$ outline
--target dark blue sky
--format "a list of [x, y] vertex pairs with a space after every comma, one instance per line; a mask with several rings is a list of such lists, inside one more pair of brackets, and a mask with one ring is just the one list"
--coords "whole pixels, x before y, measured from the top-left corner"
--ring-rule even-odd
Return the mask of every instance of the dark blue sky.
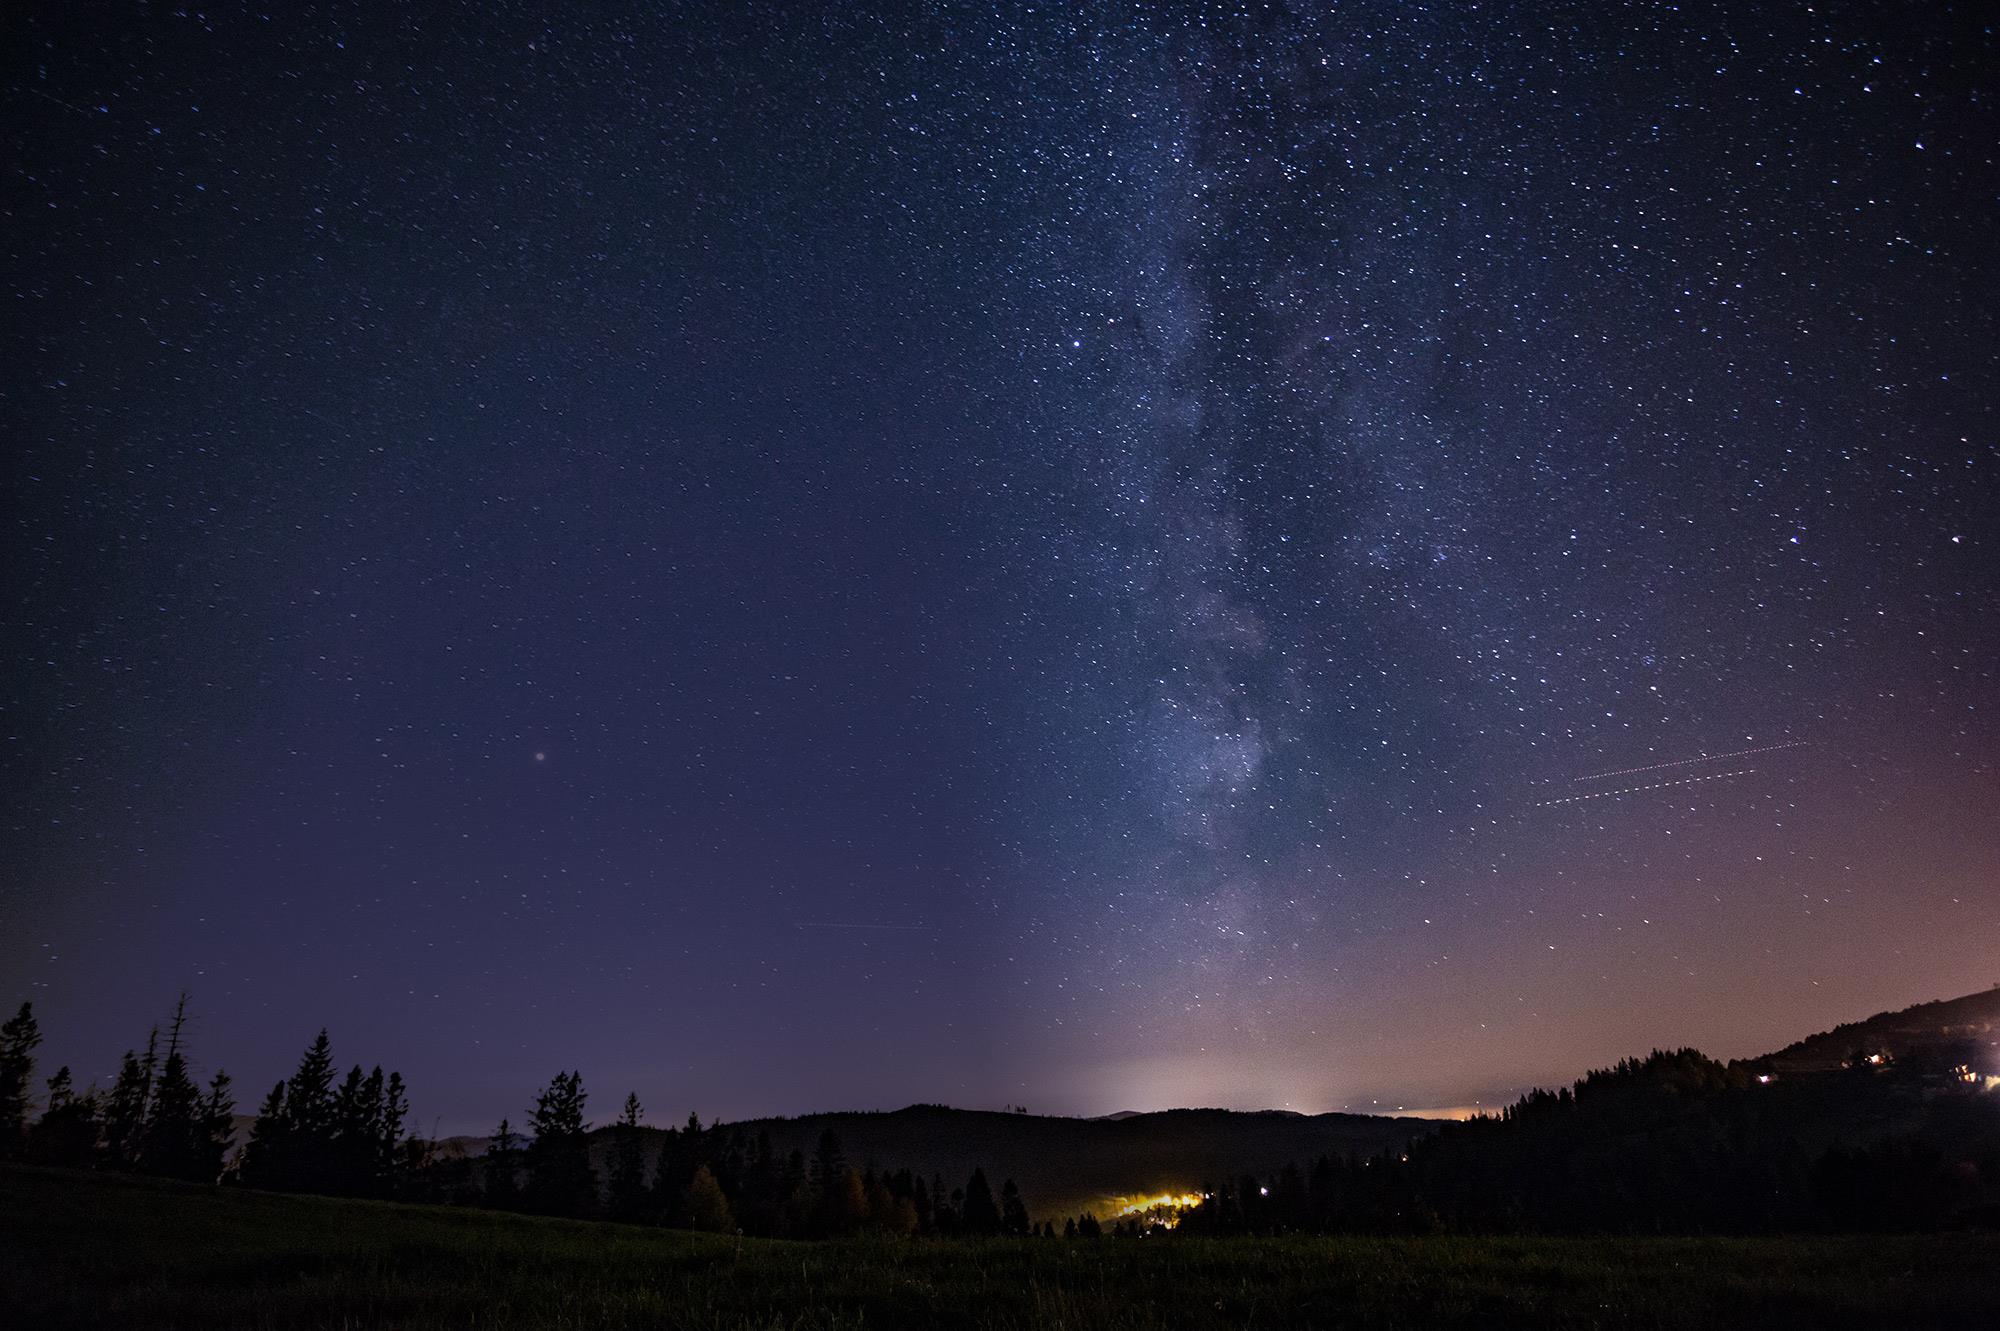
[[469, 1130], [513, 1111], [560, 1066], [674, 1117], [944, 1101], [1083, 1112], [1188, 1105], [1463, 1105], [1663, 1043], [1745, 1055], [1855, 1016], [2000, 980], [2000, 619], [1995, 35], [1965, 8], [1653, 6], [914, 7], [814, 16], [796, 6], [439, 6], [431, 17], [339, 4], [82, 16], [48, 5], [5, 19], [5, 660], [0, 999], [36, 1001], [51, 1058], [98, 1077], [189, 989], [204, 1061], [267, 1085], [322, 1024], [342, 1057], [402, 1067], [422, 1117]]

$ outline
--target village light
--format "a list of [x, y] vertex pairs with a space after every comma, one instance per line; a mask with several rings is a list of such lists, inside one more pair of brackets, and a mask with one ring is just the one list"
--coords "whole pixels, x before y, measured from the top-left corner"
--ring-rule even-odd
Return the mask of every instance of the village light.
[[1152, 1228], [1171, 1229], [1176, 1227], [1184, 1212], [1199, 1206], [1206, 1198], [1207, 1194], [1185, 1192], [1132, 1197], [1111, 1198], [1110, 1207], [1114, 1219], [1140, 1218], [1147, 1222], [1147, 1233]]

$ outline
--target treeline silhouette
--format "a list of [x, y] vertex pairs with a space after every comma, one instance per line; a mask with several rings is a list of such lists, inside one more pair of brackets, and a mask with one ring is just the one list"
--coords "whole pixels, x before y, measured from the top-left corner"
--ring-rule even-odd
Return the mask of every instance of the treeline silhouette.
[[1011, 1178], [995, 1194], [983, 1168], [949, 1191], [941, 1178], [851, 1165], [832, 1131], [824, 1134], [810, 1160], [797, 1150], [780, 1159], [767, 1138], [690, 1118], [680, 1130], [647, 1131], [637, 1094], [628, 1094], [606, 1144], [585, 1119], [587, 1095], [579, 1072], [558, 1073], [536, 1098], [520, 1134], [503, 1118], [483, 1158], [441, 1159], [433, 1143], [405, 1133], [409, 1102], [401, 1073], [354, 1065], [340, 1078], [325, 1029], [306, 1048], [295, 1071], [265, 1095], [240, 1153], [229, 1154], [235, 1123], [229, 1076], [218, 1070], [203, 1094], [191, 1080], [186, 996], [181, 997], [165, 1035], [150, 1033], [144, 1054], [129, 1050], [112, 1089], [75, 1091], [67, 1065], [48, 1078], [41, 1114], [29, 1114], [39, 1028], [29, 1003], [0, 1028], [0, 1157], [72, 1167], [98, 1167], [269, 1190], [438, 1202], [775, 1237], [832, 1237], [852, 1234], [1022, 1236], [1035, 1232], [1024, 1198]]
[[336, 1088], [335, 1067], [327, 1031], [321, 1030], [290, 1079], [277, 1083], [264, 1099], [235, 1172], [242, 1184], [271, 1190], [317, 1192], [335, 1195], [389, 1197], [398, 1196], [403, 1175], [424, 1163], [424, 1144], [406, 1140], [402, 1127], [409, 1108], [401, 1074], [374, 1067], [366, 1074], [355, 1064]]
[[216, 1071], [204, 1092], [195, 1082], [187, 1040], [187, 998], [183, 994], [168, 1025], [163, 1048], [158, 1027], [149, 1033], [143, 1055], [128, 1049], [113, 1087], [103, 1094], [93, 1087], [77, 1092], [68, 1066], [61, 1066], [47, 1079], [43, 1113], [28, 1124], [35, 1051], [42, 1039], [30, 1004], [25, 1003], [0, 1029], [0, 1153], [44, 1163], [73, 1166], [101, 1165], [198, 1182], [214, 1182], [224, 1170], [233, 1126], [234, 1105], [227, 1073]]
[[1588, 1075], [1571, 1089], [1532, 1092], [1499, 1115], [1446, 1124], [1402, 1153], [1286, 1166], [1271, 1177], [1246, 1177], [1210, 1186], [1179, 1226], [1188, 1233], [1362, 1232], [1729, 1233], [1901, 1230], [2000, 1225], [2000, 1105], [1974, 1087], [1966, 1052], [1948, 1051], [1894, 1063], [1858, 1053], [1839, 1074], [1784, 1080], [1684, 1050], [1660, 1051]]
[[810, 1157], [798, 1149], [780, 1156], [764, 1131], [753, 1134], [717, 1123], [704, 1126], [694, 1113], [679, 1129], [649, 1130], [637, 1094], [627, 1094], [615, 1123], [594, 1137], [584, 1116], [587, 1095], [578, 1072], [558, 1073], [537, 1098], [528, 1118], [525, 1141], [504, 1118], [480, 1158], [437, 1162], [417, 1185], [427, 1200], [768, 1237], [821, 1238], [867, 1233], [894, 1235], [1027, 1235], [1035, 1231], [1020, 1191], [1010, 1178], [996, 1195], [983, 1169], [976, 1167], [962, 1185], [949, 1189], [935, 1173], [928, 1181], [908, 1168], [890, 1171], [848, 1162], [836, 1133], [824, 1131]]
[[[1199, 1205], [1103, 1221], [1086, 1213], [1061, 1222], [1063, 1237], [1131, 1236], [1173, 1227], [1184, 1234], [1507, 1232], [1662, 1233], [1909, 1230], [2000, 1225], [2000, 1102], [1981, 1074], [1990, 1050], [1975, 1042], [1935, 1042], [1900, 1058], [1859, 1047], [1838, 1071], [1779, 1077], [1757, 1062], [1722, 1064], [1688, 1048], [1624, 1061], [1558, 1091], [1533, 1091], [1500, 1114], [1445, 1125], [1401, 1150], [1365, 1158], [1336, 1156], [1204, 1185]], [[306, 1048], [293, 1075], [271, 1087], [239, 1152], [228, 1076], [218, 1070], [203, 1089], [194, 1078], [185, 995], [165, 1027], [126, 1055], [110, 1089], [75, 1089], [67, 1066], [48, 1076], [38, 1115], [32, 1091], [39, 1032], [30, 1004], [0, 1027], [0, 1155], [54, 1165], [116, 1169], [267, 1189], [435, 1202], [772, 1237], [1058, 1235], [1055, 1222], [1035, 1223], [1013, 1179], [995, 1191], [980, 1167], [961, 1182], [847, 1160], [838, 1135], [826, 1130], [812, 1152], [775, 1150], [768, 1133], [699, 1121], [660, 1131], [647, 1127], [637, 1094], [628, 1094], [614, 1123], [593, 1132], [580, 1073], [559, 1072], [535, 1098], [520, 1128], [503, 1118], [481, 1156], [454, 1156], [404, 1130], [410, 1107], [402, 1076], [354, 1065], [341, 1077], [324, 1030]]]

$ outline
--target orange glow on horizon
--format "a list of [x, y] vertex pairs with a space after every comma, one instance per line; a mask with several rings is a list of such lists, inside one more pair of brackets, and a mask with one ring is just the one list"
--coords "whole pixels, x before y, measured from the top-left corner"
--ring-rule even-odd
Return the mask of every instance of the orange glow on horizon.
[[1172, 1229], [1178, 1224], [1182, 1213], [1199, 1206], [1206, 1198], [1203, 1193], [1185, 1191], [1143, 1196], [1120, 1196], [1107, 1199], [1106, 1205], [1111, 1221], [1145, 1217], [1157, 1228]]

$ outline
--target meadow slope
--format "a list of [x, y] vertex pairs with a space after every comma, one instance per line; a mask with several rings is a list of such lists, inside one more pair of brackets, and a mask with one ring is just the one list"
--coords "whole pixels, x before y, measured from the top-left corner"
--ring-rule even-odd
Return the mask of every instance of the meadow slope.
[[1330, 1239], [783, 1243], [449, 1209], [220, 1190], [102, 1175], [13, 1168], [0, 1172], [0, 1323], [41, 1328], [465, 1328], [790, 1328], [901, 1327], [1126, 1329], [1236, 1326], [1377, 1328], [1472, 1327], [1963, 1326], [1969, 1310], [2000, 1302], [2000, 1235], [1742, 1239]]

